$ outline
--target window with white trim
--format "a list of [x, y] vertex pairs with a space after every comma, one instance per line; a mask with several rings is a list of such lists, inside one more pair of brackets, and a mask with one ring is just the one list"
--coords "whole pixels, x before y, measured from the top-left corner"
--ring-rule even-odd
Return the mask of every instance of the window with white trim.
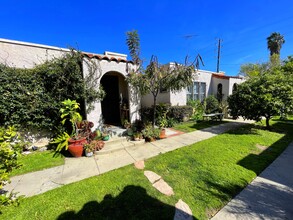
[[187, 101], [190, 100], [198, 100], [203, 101], [205, 99], [206, 95], [206, 83], [204, 82], [193, 82], [193, 84], [191, 86], [187, 87]]

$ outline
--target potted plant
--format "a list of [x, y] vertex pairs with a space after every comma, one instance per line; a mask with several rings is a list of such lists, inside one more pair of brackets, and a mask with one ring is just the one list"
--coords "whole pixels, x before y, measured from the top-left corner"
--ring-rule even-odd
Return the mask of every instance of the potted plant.
[[149, 125], [145, 127], [146, 128], [142, 130], [142, 133], [145, 139], [145, 141], [150, 142], [155, 141], [158, 137], [159, 139], [160, 133], [160, 129], [156, 128], [154, 128], [150, 125]]
[[136, 141], [138, 141], [142, 139], [142, 133], [137, 131], [133, 133], [133, 139]]
[[90, 143], [93, 145], [94, 151], [99, 151], [100, 150], [104, 147], [105, 143], [103, 140], [94, 140]]
[[68, 100], [63, 101], [62, 104], [63, 105], [61, 109], [60, 108], [62, 122], [63, 126], [67, 120], [71, 123], [72, 129], [71, 138], [67, 141], [69, 142], [68, 149], [71, 154], [76, 157], [78, 157], [82, 156], [83, 150], [83, 145], [87, 143], [87, 136], [83, 133], [79, 133], [79, 129], [78, 125], [80, 125], [82, 118], [78, 110], [80, 108], [78, 103], [74, 100], [66, 99]]
[[162, 116], [158, 118], [158, 125], [160, 129], [160, 136], [159, 134], [160, 139], [166, 138], [166, 129], [164, 129], [168, 126], [168, 122], [166, 114], [167, 114], [167, 110], [166, 112], [162, 114]]
[[84, 144], [83, 149], [84, 147], [85, 152], [85, 156], [88, 157], [89, 157], [93, 156], [93, 152], [95, 147], [94, 143], [91, 142], [90, 144]]

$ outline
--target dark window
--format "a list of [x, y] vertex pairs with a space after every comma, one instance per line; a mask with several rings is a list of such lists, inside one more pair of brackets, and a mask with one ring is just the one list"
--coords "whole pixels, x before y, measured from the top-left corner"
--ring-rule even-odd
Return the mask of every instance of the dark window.
[[236, 83], [235, 82], [232, 89], [232, 93], [236, 91], [238, 87], [238, 84]]
[[221, 102], [223, 98], [223, 94], [222, 91], [223, 87], [221, 83], [219, 83], [217, 87], [217, 98], [219, 102]]

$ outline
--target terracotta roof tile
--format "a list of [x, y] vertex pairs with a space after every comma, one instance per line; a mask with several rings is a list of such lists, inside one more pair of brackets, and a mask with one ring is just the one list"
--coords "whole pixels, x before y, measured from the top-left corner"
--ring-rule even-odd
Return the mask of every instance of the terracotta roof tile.
[[240, 77], [234, 76], [225, 76], [225, 75], [221, 73], [219, 74], [212, 74], [212, 77], [223, 79], [237, 78], [237, 79]]
[[132, 61], [127, 61], [127, 59], [124, 59], [120, 57], [109, 56], [105, 55], [94, 54], [88, 53], [83, 52], [82, 54], [87, 57], [91, 59], [94, 58], [100, 60], [104, 60], [118, 62], [118, 63], [121, 62], [126, 63], [130, 63], [134, 64], [133, 63]]

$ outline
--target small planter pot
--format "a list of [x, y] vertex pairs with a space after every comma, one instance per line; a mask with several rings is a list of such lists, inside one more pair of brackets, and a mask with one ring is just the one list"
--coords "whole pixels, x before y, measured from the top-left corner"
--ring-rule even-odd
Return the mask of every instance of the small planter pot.
[[110, 139], [110, 135], [107, 135], [103, 137], [103, 141], [108, 141]]
[[86, 157], [90, 157], [93, 156], [93, 152], [92, 151], [90, 152], [85, 151], [85, 155]]
[[152, 137], [146, 137], [145, 140], [145, 142], [154, 142], [156, 139]]
[[160, 139], [163, 139], [167, 137], [166, 134], [166, 129], [161, 129], [160, 133], [160, 137], [159, 135]]

